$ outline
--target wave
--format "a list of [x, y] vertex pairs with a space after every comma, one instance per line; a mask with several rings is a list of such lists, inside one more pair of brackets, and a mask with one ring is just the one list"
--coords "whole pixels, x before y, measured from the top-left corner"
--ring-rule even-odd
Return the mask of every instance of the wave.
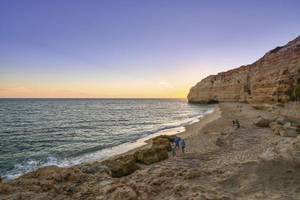
[[210, 109], [205, 112], [201, 114], [194, 115], [182, 121], [175, 123], [164, 124], [164, 125], [156, 129], [149, 131], [145, 131], [135, 135], [131, 136], [131, 137], [127, 135], [127, 139], [123, 141], [123, 143], [111, 145], [101, 145], [86, 149], [72, 155], [68, 158], [65, 158], [51, 155], [44, 159], [30, 159], [14, 165], [13, 169], [7, 172], [3, 176], [4, 180], [11, 180], [16, 178], [24, 174], [38, 169], [42, 167], [53, 165], [61, 167], [68, 167], [87, 162], [93, 162], [93, 161], [106, 159], [108, 157], [123, 153], [137, 147], [144, 145], [146, 140], [159, 135], [166, 134], [174, 134], [185, 131], [185, 126], [198, 122], [201, 118], [210, 113], [214, 110]]

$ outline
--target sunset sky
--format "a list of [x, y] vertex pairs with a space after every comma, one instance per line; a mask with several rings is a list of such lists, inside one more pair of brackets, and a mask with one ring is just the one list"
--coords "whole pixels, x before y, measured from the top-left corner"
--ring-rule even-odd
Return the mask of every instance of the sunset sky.
[[246, 64], [250, 64], [259, 58], [270, 49], [284, 44], [300, 35], [300, 0], [273, 0], [225, 1], [209, 0], [205, 1], [197, 0], [178, 1], [174, 0], [123, 0], [115, 1], [106, 0], [0, 0], [0, 97], [103, 97], [107, 98], [150, 97], [185, 97], [190, 87], [206, 76]]

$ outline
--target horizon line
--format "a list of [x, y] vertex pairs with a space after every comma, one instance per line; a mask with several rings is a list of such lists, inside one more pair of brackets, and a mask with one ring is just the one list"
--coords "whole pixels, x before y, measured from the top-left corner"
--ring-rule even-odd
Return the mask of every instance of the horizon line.
[[186, 97], [0, 97], [0, 100], [5, 99], [3, 100], [12, 99], [186, 99]]

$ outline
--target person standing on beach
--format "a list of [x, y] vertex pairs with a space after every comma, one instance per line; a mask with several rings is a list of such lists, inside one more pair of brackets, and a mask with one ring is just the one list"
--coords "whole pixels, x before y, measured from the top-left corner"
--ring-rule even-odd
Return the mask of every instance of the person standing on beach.
[[174, 140], [176, 149], [179, 150], [180, 148], [180, 142], [181, 138], [176, 136]]
[[176, 147], [174, 142], [172, 140], [171, 145], [171, 150], [173, 158], [175, 155], [176, 157]]
[[240, 128], [240, 123], [237, 119], [236, 121], [236, 124], [237, 128]]
[[185, 149], [186, 145], [184, 139], [181, 139], [180, 141], [180, 145], [182, 153], [185, 153]]

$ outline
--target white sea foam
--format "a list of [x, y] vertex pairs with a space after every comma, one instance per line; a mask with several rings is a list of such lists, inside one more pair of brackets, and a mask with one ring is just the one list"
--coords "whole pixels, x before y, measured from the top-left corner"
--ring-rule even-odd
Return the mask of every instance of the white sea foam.
[[146, 144], [145, 140], [146, 141], [152, 138], [156, 137], [160, 135], [172, 135], [180, 133], [186, 130], [184, 126], [199, 122], [200, 119], [206, 115], [213, 112], [213, 109], [210, 109], [202, 114], [194, 116], [194, 117], [184, 120], [179, 123], [171, 123], [167, 124], [163, 128], [152, 133], [148, 133], [143, 137], [137, 140], [129, 142], [124, 143], [110, 148], [106, 148], [98, 151], [85, 154], [77, 157], [66, 159], [59, 159], [53, 156], [49, 156], [45, 161], [29, 160], [23, 163], [19, 163], [15, 165], [13, 170], [9, 171], [3, 178], [6, 180], [11, 180], [16, 178], [24, 174], [35, 170], [42, 167], [55, 165], [61, 167], [68, 167], [80, 164], [80, 163], [84, 163], [96, 161], [100, 161], [108, 158], [109, 157], [124, 153], [135, 148], [141, 147]]
[[184, 101], [176, 99], [129, 99], [125, 100], [111, 99], [72, 100], [68, 99], [62, 100], [44, 99], [46, 100], [0, 100], [0, 143], [0, 175], [6, 179], [13, 179], [23, 174], [44, 166], [54, 165], [63, 167], [75, 165], [81, 163], [104, 159], [111, 156], [125, 152], [129, 150], [143, 145], [145, 140], [163, 134], [172, 134], [183, 131], [185, 126], [199, 121], [199, 119], [212, 110], [213, 106], [207, 105], [194, 105], [188, 104]]

